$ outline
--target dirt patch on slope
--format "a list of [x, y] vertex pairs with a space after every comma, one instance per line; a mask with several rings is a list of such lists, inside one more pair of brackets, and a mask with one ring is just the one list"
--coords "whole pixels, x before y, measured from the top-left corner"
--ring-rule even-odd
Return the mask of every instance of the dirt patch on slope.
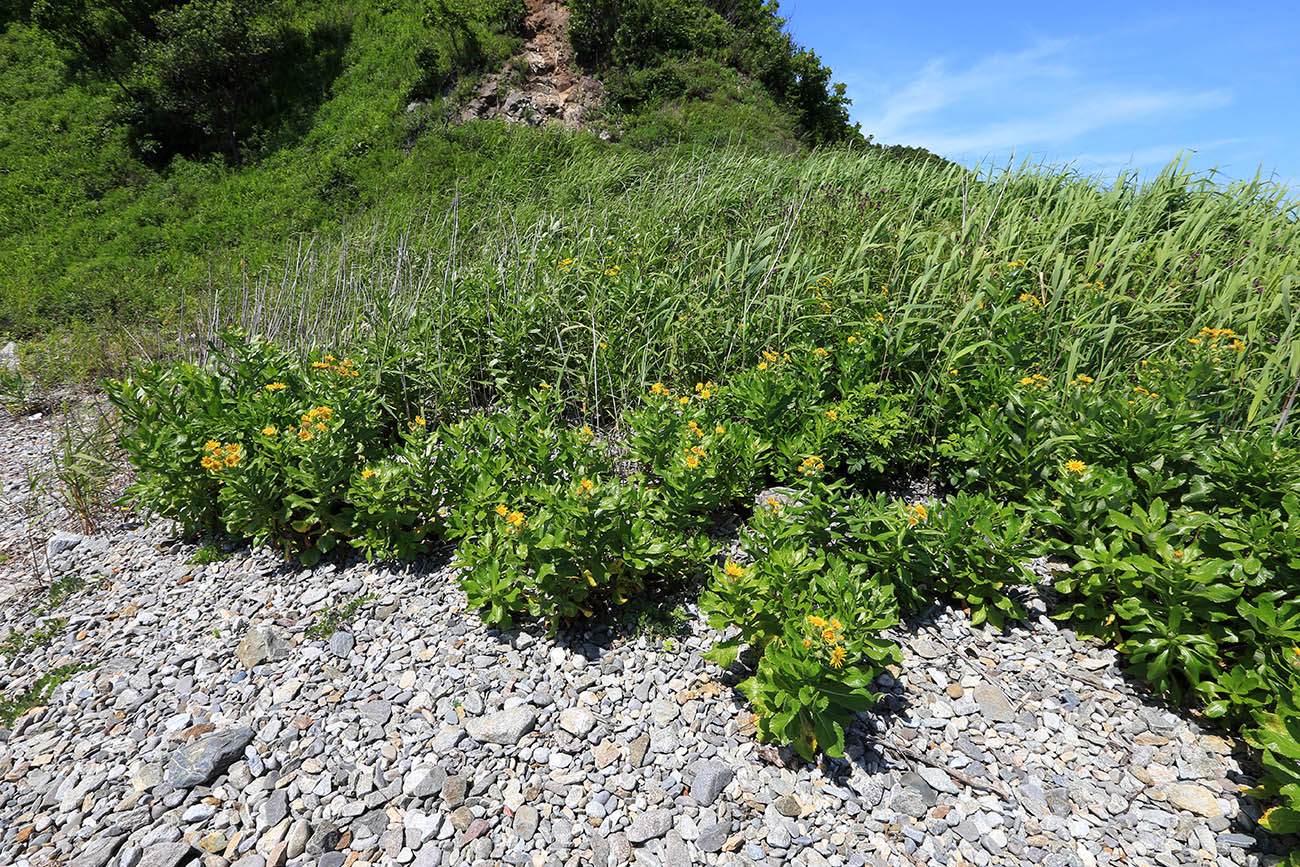
[[570, 10], [562, 0], [527, 0], [526, 30], [528, 37], [521, 52], [512, 59], [505, 72], [489, 75], [480, 83], [475, 96], [460, 110], [459, 121], [499, 117], [512, 122], [540, 125], [549, 121], [557, 121], [570, 129], [584, 128], [584, 117], [604, 102], [604, 87], [598, 80], [579, 71], [569, 37]]

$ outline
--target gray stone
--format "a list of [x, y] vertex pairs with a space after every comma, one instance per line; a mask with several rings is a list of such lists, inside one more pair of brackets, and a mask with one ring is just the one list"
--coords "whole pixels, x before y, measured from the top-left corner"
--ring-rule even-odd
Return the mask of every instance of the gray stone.
[[979, 684], [973, 688], [973, 700], [977, 703], [984, 718], [992, 722], [1012, 722], [1015, 718], [1015, 712], [1009, 699], [1001, 689], [991, 684]]
[[571, 707], [560, 712], [559, 719], [559, 726], [564, 730], [578, 737], [585, 737], [595, 726], [596, 720], [593, 714], [583, 708]]
[[537, 720], [535, 712], [527, 706], [520, 706], [480, 717], [471, 718], [466, 721], [466, 730], [470, 737], [479, 742], [513, 746], [535, 727]]
[[293, 823], [286, 837], [286, 858], [290, 860], [296, 858], [304, 853], [311, 835], [311, 827], [306, 818], [300, 818]]
[[783, 795], [773, 800], [773, 805], [777, 812], [784, 816], [791, 818], [796, 818], [802, 813], [802, 807], [798, 799], [791, 795]]
[[735, 776], [734, 771], [726, 765], [716, 760], [706, 760], [697, 763], [694, 767], [695, 774], [691, 787], [691, 795], [698, 805], [707, 806], [712, 804]]
[[329, 640], [329, 650], [337, 657], [345, 658], [350, 655], [355, 645], [355, 637], [349, 632], [340, 631], [334, 633]]
[[445, 806], [449, 808], [459, 807], [465, 800], [469, 787], [469, 779], [461, 774], [447, 777], [441, 788], [442, 798]]
[[427, 765], [413, 769], [404, 776], [402, 784], [402, 793], [407, 796], [421, 799], [430, 797], [440, 792], [447, 779], [447, 772], [440, 765]]
[[98, 838], [82, 846], [78, 855], [67, 863], [67, 867], [102, 867], [114, 856], [125, 840], [125, 835]]
[[254, 733], [251, 728], [241, 727], [210, 734], [189, 745], [174, 751], [169, 758], [166, 775], [166, 782], [176, 788], [181, 789], [207, 784], [223, 772], [242, 755], [244, 750], [253, 739]]
[[378, 700], [364, 702], [359, 709], [362, 716], [371, 721], [381, 726], [387, 724], [391, 716], [392, 710], [391, 705], [388, 701]]
[[660, 851], [660, 860], [663, 867], [691, 867], [692, 862], [687, 845], [681, 836], [675, 831], [669, 831], [665, 836]]
[[233, 863], [232, 867], [267, 867], [267, 859], [258, 853], [248, 853]]
[[516, 812], [514, 818], [514, 831], [525, 842], [531, 841], [537, 830], [539, 821], [539, 815], [537, 809], [529, 804], [524, 804]]
[[324, 821], [316, 828], [310, 837], [305, 850], [308, 855], [321, 855], [328, 852], [336, 847], [342, 834], [332, 822]]
[[701, 826], [696, 845], [701, 851], [708, 853], [715, 853], [720, 851], [728, 838], [730, 831], [730, 823], [714, 823]]
[[639, 768], [643, 763], [645, 757], [650, 745], [650, 738], [649, 734], [642, 734], [630, 743], [628, 749], [628, 761], [633, 768]]
[[238, 646], [236, 653], [237, 658], [244, 667], [250, 669], [265, 662], [282, 660], [289, 655], [291, 648], [289, 641], [281, 635], [279, 631], [269, 625], [260, 625], [252, 628]]
[[188, 843], [180, 842], [169, 842], [167, 843], [160, 843], [150, 846], [145, 850], [137, 867], [176, 867], [193, 851]]
[[662, 809], [655, 809], [646, 811], [636, 816], [626, 830], [627, 838], [632, 844], [642, 844], [649, 840], [664, 836], [672, 827], [673, 819], [670, 811]]
[[346, 861], [346, 857], [344, 853], [335, 851], [323, 853], [317, 862], [317, 867], [343, 867]]
[[1183, 783], [1167, 786], [1165, 793], [1170, 803], [1179, 808], [1210, 818], [1222, 817], [1224, 813], [1223, 809], [1213, 794], [1207, 789], [1198, 785]]
[[960, 794], [960, 788], [947, 773], [939, 769], [928, 766], [920, 766], [916, 773], [937, 792], [949, 794]]
[[262, 824], [266, 827], [272, 827], [278, 825], [288, 814], [288, 792], [284, 789], [276, 789], [262, 806], [261, 811]]

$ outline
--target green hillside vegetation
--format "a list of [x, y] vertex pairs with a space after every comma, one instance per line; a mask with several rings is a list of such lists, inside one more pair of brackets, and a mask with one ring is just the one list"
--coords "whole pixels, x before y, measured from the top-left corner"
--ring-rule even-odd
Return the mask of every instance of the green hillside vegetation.
[[[488, 214], [507, 189], [526, 190], [560, 181], [573, 163], [618, 162], [629, 147], [722, 140], [792, 150], [808, 143], [852, 139], [842, 102], [815, 56], [791, 44], [774, 12], [757, 3], [728, 4], [729, 19], [704, 2], [678, 3], [672, 12], [707, 20], [711, 41], [689, 52], [680, 41], [699, 38], [698, 27], [673, 35], [672, 64], [645, 70], [648, 56], [625, 57], [591, 38], [593, 68], [628, 83], [603, 120], [628, 140], [623, 145], [599, 143], [593, 135], [565, 136], [454, 128], [443, 119], [478, 73], [499, 68], [521, 45], [524, 5], [518, 0], [400, 4], [354, 0], [340, 4], [230, 0], [90, 0], [74, 3], [23, 0], [5, 7], [0, 53], [0, 335], [26, 337], [100, 329], [113, 341], [118, 327], [173, 318], [176, 299], [241, 284], [247, 275], [279, 268], [306, 233], [332, 238], [345, 226], [386, 224], [397, 232], [456, 201], [469, 221]], [[647, 2], [622, 5], [662, 23], [668, 7]], [[762, 56], [763, 69], [738, 66], [733, 58]], [[669, 70], [692, 80], [686, 89], [665, 83]], [[86, 357], [73, 366], [94, 368]]]

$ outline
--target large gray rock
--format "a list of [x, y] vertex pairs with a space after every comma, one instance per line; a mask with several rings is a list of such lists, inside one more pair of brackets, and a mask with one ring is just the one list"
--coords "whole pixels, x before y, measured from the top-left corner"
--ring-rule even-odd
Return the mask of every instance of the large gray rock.
[[1015, 718], [1015, 712], [1006, 694], [998, 687], [988, 684], [980, 684], [973, 689], [973, 698], [978, 705], [983, 716], [991, 722], [1012, 722]]
[[166, 782], [178, 789], [188, 788], [210, 782], [239, 758], [254, 736], [252, 728], [242, 727], [208, 735], [189, 745], [177, 750], [171, 754], [166, 773]]
[[13, 372], [19, 370], [20, 362], [17, 351], [17, 345], [15, 341], [10, 341], [2, 348], [0, 348], [0, 370]]
[[466, 729], [470, 737], [479, 742], [487, 742], [511, 746], [515, 745], [536, 726], [537, 718], [535, 713], [530, 707], [521, 706], [468, 720], [466, 720]]
[[626, 830], [627, 839], [634, 844], [644, 843], [651, 839], [662, 837], [672, 828], [673, 820], [671, 811], [660, 809], [646, 811], [640, 814], [633, 820]]
[[178, 843], [156, 843], [145, 850], [144, 855], [135, 867], [174, 867], [194, 852], [189, 843]]
[[236, 656], [243, 666], [250, 669], [265, 662], [287, 658], [291, 649], [290, 642], [271, 626], [261, 625], [252, 628], [238, 646]]
[[730, 831], [730, 822], [703, 825], [700, 829], [699, 836], [696, 841], [697, 847], [702, 851], [708, 853], [715, 853], [720, 851], [728, 838]]
[[125, 835], [98, 838], [84, 845], [77, 856], [67, 863], [67, 867], [103, 867], [116, 853], [126, 839]]
[[694, 779], [691, 785], [691, 794], [698, 805], [708, 806], [713, 803], [734, 777], [734, 771], [726, 765], [716, 760], [704, 760], [696, 763], [694, 767], [695, 773]]
[[440, 792], [447, 778], [447, 772], [439, 765], [430, 765], [414, 768], [403, 777], [402, 790], [404, 795], [421, 799], [432, 796]]

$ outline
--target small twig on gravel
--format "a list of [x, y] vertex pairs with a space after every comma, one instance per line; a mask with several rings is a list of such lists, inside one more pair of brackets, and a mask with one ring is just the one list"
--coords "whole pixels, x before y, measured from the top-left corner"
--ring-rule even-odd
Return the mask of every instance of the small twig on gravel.
[[1098, 689], [1114, 695], [1119, 695], [1121, 694], [1113, 687], [1107, 685], [1098, 678], [1092, 675], [1072, 671], [1064, 673], [1065, 678], [1075, 680], [1093, 686]]
[[922, 753], [892, 741], [879, 741], [881, 746], [915, 762], [923, 763], [946, 773], [956, 781], [973, 789], [992, 793], [1009, 802], [1013, 799], [999, 787], [978, 781], [967, 775], [948, 767], [942, 763], [931, 759]]

